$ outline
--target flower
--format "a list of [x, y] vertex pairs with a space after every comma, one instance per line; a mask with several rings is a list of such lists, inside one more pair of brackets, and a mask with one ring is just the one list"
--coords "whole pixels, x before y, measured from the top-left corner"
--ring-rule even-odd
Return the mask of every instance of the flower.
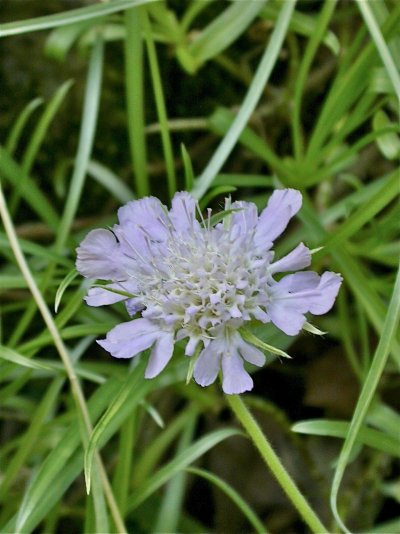
[[[185, 354], [195, 359], [193, 373], [194, 380], [203, 387], [213, 383], [222, 370], [222, 387], [226, 394], [238, 394], [252, 389], [253, 381], [244, 366], [245, 361], [261, 367], [266, 358], [261, 350], [242, 338], [241, 329], [247, 321], [271, 322], [288, 335], [297, 335], [305, 324], [307, 311], [317, 315], [325, 314], [333, 305], [341, 283], [340, 275], [330, 272], [319, 275], [311, 271], [294, 272], [311, 264], [311, 251], [302, 243], [281, 259], [274, 261], [273, 242], [284, 231], [290, 220], [300, 209], [302, 201], [301, 193], [293, 189], [275, 190], [259, 217], [254, 203], [226, 201], [225, 210], [215, 225], [209, 209], [207, 221], [203, 219], [197, 202], [186, 192], [175, 193], [170, 211], [157, 199], [152, 196], [130, 202], [118, 211], [119, 223], [109, 230], [97, 228], [88, 234], [77, 250], [77, 269], [85, 277], [109, 281], [107, 285], [90, 289], [85, 299], [88, 305], [99, 306], [124, 301], [130, 317], [140, 313], [140, 317], [116, 326], [98, 343], [116, 358], [130, 358], [149, 348], [151, 352], [145, 374], [146, 378], [152, 378], [163, 370], [172, 356], [176, 340], [187, 340]], [[284, 272], [293, 272], [276, 281], [274, 275]]]

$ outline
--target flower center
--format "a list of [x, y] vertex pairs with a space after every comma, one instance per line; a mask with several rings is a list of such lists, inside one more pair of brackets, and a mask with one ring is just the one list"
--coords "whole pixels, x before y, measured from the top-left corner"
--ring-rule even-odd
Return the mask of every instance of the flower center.
[[253, 309], [266, 304], [266, 294], [268, 278], [267, 269], [271, 259], [271, 254], [267, 252], [261, 257], [255, 255], [251, 235], [246, 234], [232, 237], [232, 232], [219, 225], [214, 228], [204, 228], [189, 235], [181, 236], [172, 235], [166, 243], [159, 244], [159, 260], [154, 266], [154, 272], [150, 275], [141, 275], [141, 292], [145, 309], [143, 316], [160, 319], [179, 328], [184, 327], [190, 331], [200, 332], [204, 335], [210, 335], [210, 331], [222, 325], [239, 325], [245, 320], [249, 320]]

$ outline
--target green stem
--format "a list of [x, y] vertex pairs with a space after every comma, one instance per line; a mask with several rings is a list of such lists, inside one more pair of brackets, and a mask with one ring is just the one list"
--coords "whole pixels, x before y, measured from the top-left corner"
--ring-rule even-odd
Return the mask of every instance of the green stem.
[[[72, 395], [77, 409], [78, 419], [82, 433], [82, 441], [85, 446], [88, 443], [90, 434], [92, 433], [92, 426], [84, 395], [74, 369], [69, 352], [61, 337], [59, 330], [50, 312], [42, 294], [32, 274], [28, 264], [20, 246], [16, 232], [8, 210], [1, 186], [0, 181], [0, 218], [3, 222], [4, 228], [17, 263], [31, 293], [34, 301], [41, 314], [51, 336], [54, 344], [60, 356], [70, 383]], [[127, 532], [114, 497], [108, 478], [107, 473], [102, 462], [99, 454], [96, 454], [97, 468], [105, 496], [109, 505], [111, 513], [117, 528], [117, 532], [121, 534]]]
[[292, 127], [292, 133], [294, 144], [295, 154], [297, 161], [303, 157], [304, 143], [302, 134], [301, 121], [301, 110], [302, 98], [308, 73], [320, 43], [324, 36], [325, 32], [336, 6], [336, 0], [326, 0], [319, 18], [316, 31], [312, 34], [307, 46], [304, 56], [297, 74], [297, 80], [295, 86]]
[[328, 532], [328, 530], [321, 522], [284, 467], [254, 418], [247, 408], [239, 395], [227, 395], [226, 398], [232, 410], [256, 446], [266, 464], [276, 478], [278, 482], [292, 503], [296, 508], [305, 522], [314, 534]]
[[148, 15], [145, 9], [141, 9], [141, 19], [143, 27], [148, 56], [156, 107], [160, 125], [161, 133], [161, 137], [166, 167], [168, 186], [168, 192], [171, 199], [177, 189], [173, 152], [170, 134], [168, 127], [168, 121], [165, 102], [162, 85], [156, 50], [151, 30], [151, 27]]
[[129, 142], [136, 189], [136, 194], [140, 197], [148, 195], [150, 191], [149, 184], [147, 164], [147, 151], [145, 133], [145, 121], [144, 112], [145, 106], [143, 90], [143, 53], [142, 26], [140, 20], [140, 8], [135, 7], [125, 11], [125, 23], [126, 37], [124, 42], [125, 50], [125, 75], [128, 128]]

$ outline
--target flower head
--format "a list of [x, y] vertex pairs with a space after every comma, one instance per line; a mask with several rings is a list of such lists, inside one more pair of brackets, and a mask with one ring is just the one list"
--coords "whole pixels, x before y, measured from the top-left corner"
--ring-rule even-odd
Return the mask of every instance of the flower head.
[[118, 211], [119, 223], [110, 230], [100, 229], [90, 231], [77, 250], [77, 269], [84, 276], [108, 281], [107, 286], [90, 288], [85, 300], [90, 306], [99, 306], [124, 300], [130, 316], [140, 313], [141, 317], [116, 326], [98, 343], [115, 357], [130, 358], [148, 348], [152, 348], [145, 376], [150, 379], [162, 371], [172, 356], [175, 341], [187, 339], [185, 355], [196, 358], [193, 377], [202, 387], [213, 383], [221, 371], [223, 391], [230, 394], [251, 390], [254, 383], [244, 367], [245, 361], [261, 367], [265, 360], [264, 353], [243, 339], [240, 330], [246, 321], [257, 320], [266, 323], [271, 322], [288, 335], [297, 335], [306, 322], [305, 313], [310, 312], [317, 315], [324, 314], [332, 307], [341, 283], [341, 276], [327, 271], [321, 276], [309, 271], [295, 272], [275, 281], [274, 274], [297, 271], [311, 265], [310, 250], [302, 243], [283, 258], [274, 262], [273, 241], [284, 231], [290, 220], [301, 207], [301, 194], [294, 189], [275, 190], [259, 217], [254, 203], [227, 201], [225, 216], [213, 226], [210, 211], [207, 220], [203, 220], [197, 203], [187, 192], [175, 193], [170, 211], [157, 199], [150, 197], [130, 202]]

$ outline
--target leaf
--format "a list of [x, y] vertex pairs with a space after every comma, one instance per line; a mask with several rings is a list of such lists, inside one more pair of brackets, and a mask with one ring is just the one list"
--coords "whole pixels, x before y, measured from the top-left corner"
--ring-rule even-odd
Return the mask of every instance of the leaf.
[[47, 56], [58, 61], [65, 61], [66, 58], [69, 51], [75, 42], [83, 32], [95, 24], [98, 24], [102, 22], [102, 18], [96, 18], [96, 19], [88, 20], [74, 23], [74, 24], [59, 27], [53, 30], [49, 35], [46, 41], [44, 50]]
[[199, 66], [206, 61], [217, 55], [230, 46], [246, 29], [262, 9], [267, 0], [259, 0], [256, 2], [235, 2], [230, 5], [203, 30], [188, 47], [189, 51], [195, 59]]
[[[350, 423], [346, 421], [326, 420], [319, 420], [314, 420], [297, 422], [291, 429], [298, 433], [314, 435], [336, 437], [346, 439], [350, 428]], [[373, 429], [363, 425], [360, 429], [355, 442], [364, 444], [381, 451], [396, 457], [400, 457], [400, 440], [388, 435], [383, 432]]]
[[68, 273], [59, 286], [56, 293], [55, 300], [54, 308], [56, 314], [58, 311], [59, 305], [61, 301], [63, 295], [65, 291], [71, 283], [77, 276], [79, 274], [77, 270], [73, 269]]
[[227, 438], [234, 436], [244, 435], [236, 429], [225, 428], [225, 429], [215, 431], [205, 436], [177, 455], [169, 462], [161, 468], [157, 470], [155, 474], [143, 482], [140, 487], [130, 496], [129, 500], [128, 511], [131, 512], [176, 474], [199, 458], [216, 445]]
[[[376, 142], [381, 152], [387, 159], [392, 160], [398, 159], [400, 156], [400, 140], [399, 136], [395, 133], [385, 133], [376, 138]], [[378, 110], [375, 114], [373, 118], [373, 127], [374, 131], [378, 131], [392, 125], [387, 115], [383, 110]]]
[[304, 330], [316, 335], [324, 335], [328, 333], [320, 330], [316, 327], [308, 322], [305, 322], [302, 328]]
[[[292, 16], [289, 27], [289, 29], [301, 35], [309, 37], [313, 35], [318, 28], [318, 20], [314, 17], [301, 12], [295, 11]], [[340, 51], [340, 43], [336, 35], [331, 31], [326, 31], [322, 41], [335, 55], [338, 55]], [[279, 11], [278, 4], [268, 3], [261, 12], [261, 15], [268, 20], [276, 20]]]
[[[200, 207], [203, 209], [209, 205], [213, 199], [222, 194], [231, 193], [235, 191], [236, 191], [236, 187], [228, 186], [229, 185], [225, 185], [221, 186], [213, 187], [202, 199], [200, 203]], [[237, 210], [225, 210], [231, 212], [235, 211], [239, 211]]]
[[184, 144], [182, 142], [181, 145], [181, 151], [183, 163], [185, 174], [185, 188], [188, 192], [192, 189], [194, 181], [194, 175], [191, 160], [189, 155]]
[[88, 164], [87, 169], [88, 174], [107, 189], [117, 200], [124, 204], [135, 198], [133, 191], [116, 175], [107, 167], [95, 160], [91, 160]]
[[9, 154], [12, 156], [18, 144], [20, 138], [25, 126], [33, 112], [41, 105], [43, 104], [43, 98], [36, 98], [27, 104], [18, 117], [14, 123], [5, 143], [5, 147]]
[[3, 345], [0, 345], [0, 358], [1, 358], [7, 361], [23, 367], [35, 369], [48, 370], [52, 370], [53, 368], [49, 366], [44, 363], [39, 363], [27, 357], [20, 354], [14, 350]]
[[185, 468], [188, 472], [202, 477], [212, 483], [227, 495], [243, 514], [258, 534], [266, 534], [266, 530], [265, 527], [255, 513], [247, 503], [233, 487], [216, 475], [203, 469], [195, 468]]
[[[270, 75], [278, 59], [282, 44], [287, 32], [289, 23], [295, 6], [295, 2], [283, 2], [277, 22], [250, 86], [244, 98], [240, 109], [224, 138], [219, 145], [206, 167], [198, 178], [191, 193], [197, 199], [202, 197], [212, 183], [215, 177], [221, 169], [237, 142], [256, 107], [260, 99]], [[243, 7], [242, 2], [239, 6]]]
[[240, 333], [245, 340], [258, 347], [273, 354], [283, 357], [291, 359], [290, 355], [280, 349], [266, 343], [261, 340], [256, 336], [248, 330], [240, 327]]
[[36, 31], [63, 26], [78, 22], [97, 18], [123, 10], [135, 6], [143, 5], [156, 0], [112, 0], [114, 2], [102, 3], [76, 9], [70, 9], [51, 15], [39, 17], [18, 21], [0, 24], [0, 38], [5, 36], [16, 35], [23, 33]]

